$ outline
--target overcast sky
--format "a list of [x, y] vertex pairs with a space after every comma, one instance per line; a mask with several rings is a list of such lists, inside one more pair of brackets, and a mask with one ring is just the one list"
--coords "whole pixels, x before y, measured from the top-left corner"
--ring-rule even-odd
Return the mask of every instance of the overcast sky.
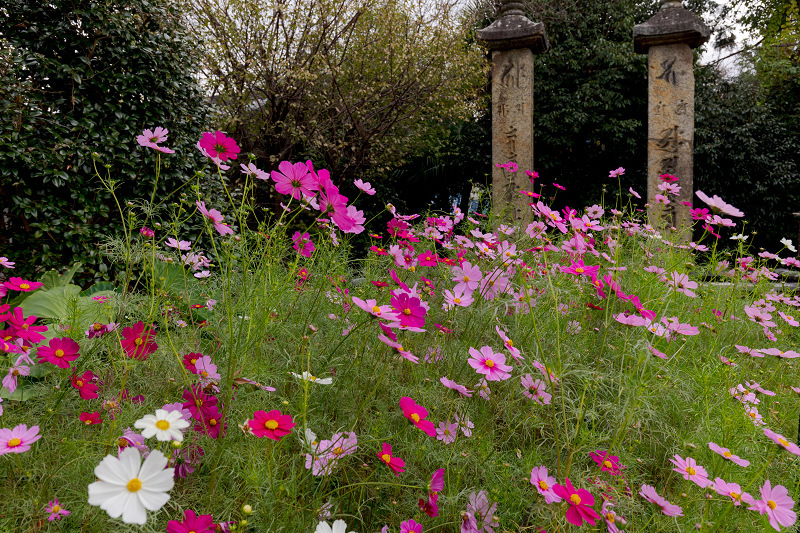
[[[721, 21], [726, 25], [733, 27], [733, 33], [736, 39], [736, 45], [732, 48], [727, 48], [723, 50], [716, 50], [714, 47], [714, 36], [705, 46], [705, 51], [700, 60], [700, 64], [707, 64], [729, 55], [734, 52], [742, 49], [743, 45], [749, 39], [749, 34], [743, 30], [740, 26], [732, 24], [730, 20]], [[736, 64], [737, 56], [722, 61], [721, 67], [727, 70], [734, 76], [739, 69]], [[708, 25], [713, 28], [720, 23], [717, 17], [706, 15], [705, 20]], [[727, 5], [730, 0], [715, 0], [722, 6]]]

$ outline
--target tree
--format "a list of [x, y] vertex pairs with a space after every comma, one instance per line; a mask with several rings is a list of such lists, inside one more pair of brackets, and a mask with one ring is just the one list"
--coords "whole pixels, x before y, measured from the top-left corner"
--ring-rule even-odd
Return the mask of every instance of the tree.
[[312, 159], [315, 164], [329, 169], [338, 184], [349, 178], [382, 175], [446, 133], [443, 120], [470, 115], [473, 97], [482, 86], [486, 69], [479, 46], [465, 41], [457, 24], [455, 2], [450, 0], [428, 4], [423, 0], [286, 0], [275, 3], [264, 0], [187, 0], [187, 20], [209, 44], [203, 64], [205, 81], [222, 117], [243, 146], [272, 167], [282, 160]]
[[97, 248], [102, 236], [120, 232], [119, 215], [109, 194], [95, 178], [95, 164], [119, 183], [117, 194], [124, 201], [151, 196], [154, 152], [137, 148], [135, 138], [145, 128], [160, 126], [170, 129], [169, 145], [177, 150], [160, 176], [157, 198], [162, 199], [190, 175], [196, 151], [193, 146], [207, 111], [193, 77], [195, 40], [187, 34], [175, 5], [167, 0], [4, 0], [0, 12], [3, 22], [0, 37], [0, 109], [6, 120], [0, 122], [0, 203], [8, 210], [0, 220], [0, 251], [17, 262], [21, 273], [64, 267], [77, 260], [84, 261], [87, 277], [101, 277], [107, 268]]

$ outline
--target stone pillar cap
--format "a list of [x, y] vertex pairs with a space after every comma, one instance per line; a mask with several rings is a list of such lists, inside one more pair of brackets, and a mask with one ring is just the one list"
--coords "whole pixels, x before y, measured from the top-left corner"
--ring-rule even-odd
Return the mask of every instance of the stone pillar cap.
[[684, 43], [688, 44], [691, 48], [697, 48], [708, 40], [711, 32], [707, 25], [694, 13], [683, 8], [679, 0], [661, 0], [661, 10], [644, 23], [634, 26], [633, 30], [634, 48], [635, 53], [646, 54], [650, 46]]
[[543, 53], [549, 48], [549, 44], [543, 23], [534, 23], [522, 14], [505, 14], [487, 27], [477, 31], [478, 36], [490, 50], [504, 50], [529, 48], [535, 53]]

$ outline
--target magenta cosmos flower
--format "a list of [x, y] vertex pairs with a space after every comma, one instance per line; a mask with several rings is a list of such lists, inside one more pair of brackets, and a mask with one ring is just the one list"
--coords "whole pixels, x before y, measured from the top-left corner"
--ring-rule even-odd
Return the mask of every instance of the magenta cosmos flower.
[[26, 424], [20, 424], [12, 429], [0, 428], [0, 455], [11, 453], [22, 453], [29, 450], [32, 444], [41, 438], [38, 426], [33, 426], [29, 429]]
[[315, 246], [311, 240], [308, 231], [302, 234], [297, 230], [292, 237], [293, 243], [293, 248], [303, 256], [309, 258], [315, 250]]
[[399, 319], [401, 326], [414, 327], [421, 327], [425, 325], [425, 317], [427, 310], [423, 307], [419, 298], [410, 296], [404, 293], [401, 293], [392, 297], [390, 302]]
[[549, 504], [561, 502], [562, 498], [553, 491], [553, 488], [556, 484], [556, 478], [548, 475], [548, 469], [544, 466], [540, 466], [532, 469], [530, 482], [545, 499], [545, 502]]
[[575, 489], [568, 478], [565, 479], [566, 486], [555, 484], [552, 491], [558, 496], [569, 503], [569, 507], [566, 513], [567, 522], [580, 527], [585, 520], [590, 525], [595, 525], [596, 520], [600, 516], [591, 508], [594, 504], [594, 498], [588, 490], [582, 489]]
[[479, 351], [470, 346], [469, 351], [471, 358], [467, 361], [476, 371], [477, 373], [485, 375], [485, 379], [489, 381], [494, 381], [505, 380], [509, 378], [512, 367], [505, 365], [505, 355], [501, 353], [494, 353], [492, 348], [488, 345], [482, 347]]
[[392, 456], [392, 451], [391, 447], [387, 442], [383, 442], [381, 451], [377, 455], [378, 458], [393, 470], [399, 478], [400, 473], [404, 472], [405, 463], [402, 459]]
[[284, 415], [278, 410], [272, 410], [268, 412], [261, 410], [254, 412], [254, 418], [247, 422], [256, 437], [266, 437], [273, 440], [279, 440], [290, 433], [292, 428], [297, 424], [292, 421], [291, 415]]
[[427, 420], [428, 412], [424, 407], [416, 404], [412, 398], [408, 397], [402, 397], [399, 403], [405, 417], [412, 421], [415, 426], [431, 437], [436, 437], [437, 433], [434, 425], [431, 421]]
[[204, 132], [198, 146], [203, 149], [207, 153], [209, 157], [218, 159], [221, 161], [225, 161], [229, 159], [237, 159], [237, 154], [241, 151], [234, 139], [228, 137], [219, 130], [214, 133], [208, 132]]
[[184, 512], [184, 517], [183, 521], [169, 520], [167, 527], [167, 533], [214, 533], [216, 530], [212, 515], [211, 514], [201, 515], [197, 515], [193, 510], [189, 509]]
[[776, 531], [780, 531], [781, 526], [788, 527], [794, 524], [797, 519], [797, 515], [792, 509], [795, 503], [788, 495], [788, 489], [780, 484], [773, 488], [770, 481], [766, 480], [761, 488], [762, 500], [756, 500], [749, 509], [758, 511], [761, 514], [767, 514], [770, 524]]
[[594, 452], [589, 453], [590, 457], [601, 467], [601, 471], [608, 471], [613, 476], [621, 474], [622, 465], [620, 464], [618, 456], [610, 455], [608, 451], [597, 450]]
[[663, 514], [667, 516], [683, 516], [682, 509], [680, 506], [672, 504], [667, 500], [659, 495], [656, 491], [654, 487], [644, 484], [643, 483], [639, 494], [647, 501], [656, 505], [661, 508]]
[[4, 283], [4, 286], [8, 289], [23, 292], [30, 292], [35, 290], [43, 286], [43, 283], [39, 282], [29, 281], [19, 277], [10, 277], [9, 280]]
[[65, 369], [70, 368], [70, 363], [79, 357], [79, 345], [75, 341], [68, 337], [51, 339], [47, 347], [43, 346], [38, 348], [38, 358], [40, 362], [48, 362], [60, 368]]
[[218, 210], [214, 209], [207, 210], [205, 203], [206, 202], [196, 201], [196, 205], [203, 216], [211, 220], [217, 232], [221, 235], [233, 234], [233, 231], [227, 224], [223, 223], [224, 217]]
[[123, 328], [122, 335], [121, 345], [128, 357], [140, 360], [146, 360], [159, 346], [154, 342], [155, 332], [153, 329], [145, 330], [144, 322], [140, 321], [130, 327]]
[[687, 480], [692, 481], [702, 488], [709, 487], [712, 483], [708, 478], [707, 472], [702, 466], [698, 465], [694, 459], [690, 457], [684, 459], [676, 453], [675, 458], [669, 460], [677, 467], [672, 470], [679, 473]]
[[60, 520], [62, 516], [68, 516], [70, 512], [62, 507], [58, 499], [57, 498], [52, 501], [48, 501], [48, 506], [46, 509], [47, 514], [49, 512], [48, 521]]

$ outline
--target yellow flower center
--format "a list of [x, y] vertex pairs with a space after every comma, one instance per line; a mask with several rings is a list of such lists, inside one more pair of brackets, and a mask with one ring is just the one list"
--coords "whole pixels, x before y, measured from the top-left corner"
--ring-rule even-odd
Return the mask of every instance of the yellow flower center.
[[311, 381], [315, 381], [318, 379], [315, 376], [311, 375], [309, 377], [310, 382]]
[[732, 457], [732, 453], [729, 451], [725, 451], [724, 453], [723, 451], [723, 456], [727, 458], [731, 458]]
[[209, 420], [209, 425], [214, 426], [216, 426], [218, 422], [217, 421], [217, 420], [212, 418], [212, 419]]
[[78, 387], [82, 387], [83, 385], [83, 381], [79, 380], [78, 381], [77, 379], [76, 384]]
[[737, 500], [741, 499], [741, 495], [735, 492], [729, 492], [729, 494], [733, 499]]
[[30, 285], [26, 283], [23, 283], [19, 285], [21, 289], [29, 289], [30, 287]]
[[203, 400], [201, 399], [196, 399], [195, 402], [195, 404], [197, 407], [201, 407], [203, 403]]
[[11, 374], [14, 376], [19, 376], [20, 374], [19, 370], [15, 368], [15, 369], [12, 370]]
[[92, 424], [92, 420], [90, 419], [88, 419], [85, 421], [85, 425], [90, 425]]
[[748, 415], [752, 418], [754, 419], [756, 418], [756, 414], [754, 412], [750, 412]]
[[411, 415], [411, 419], [416, 423], [420, 422], [420, 418], [419, 414], [415, 413], [412, 413]]
[[54, 505], [51, 510], [52, 513], [57, 513], [61, 510], [61, 506], [57, 505]]
[[190, 358], [190, 363], [193, 365], [195, 365], [197, 361], [197, 359], [196, 358], [192, 358], [191, 360]]
[[606, 520], [611, 523], [613, 524], [615, 521], [615, 514], [612, 512], [610, 512], [606, 514]]
[[380, 314], [380, 307], [376, 305], [377, 306], [373, 306], [372, 311], [372, 312], [376, 314]]
[[333, 449], [332, 453], [337, 456], [342, 454], [344, 450], [340, 447], [337, 447]]
[[606, 460], [602, 463], [606, 468], [610, 468], [609, 469], [613, 468], [613, 464], [610, 461]]
[[767, 503], [768, 507], [772, 510], [774, 510], [777, 506], [776, 502], [775, 502], [772, 500], [768, 500]]
[[139, 346], [143, 344], [143, 339], [141, 338], [136, 338], [134, 342], [135, 344], [135, 345]]
[[411, 314], [411, 310], [408, 308], [407, 308], [403, 310], [403, 314], [407, 316]]
[[160, 430], [166, 430], [170, 428], [170, 423], [166, 420], [158, 420], [155, 424], [156, 427]]
[[128, 482], [127, 487], [128, 491], [131, 492], [135, 492], [139, 491], [142, 487], [142, 485], [141, 481], [137, 478], [133, 478]]
[[538, 484], [539, 484], [539, 487], [543, 490], [547, 490], [550, 488], [544, 480], [540, 480]]
[[389, 454], [382, 454], [380, 457], [381, 460], [388, 464], [390, 463], [391, 457]]
[[465, 282], [468, 282], [470, 278], [469, 277], [465, 275], [462, 279], [464, 283]]
[[201, 370], [201, 376], [205, 378], [209, 376], [208, 372], [203, 370], [202, 372]]
[[785, 439], [781, 437], [779, 437], [778, 442], [785, 447], [787, 447], [789, 446], [789, 442]]
[[686, 467], [685, 470], [689, 475], [696, 475], [696, 470], [691, 467]]
[[580, 267], [577, 267], [576, 270], [577, 273], [583, 273], [584, 271], [584, 269]]
[[279, 425], [277, 421], [275, 420], [269, 420], [265, 423], [265, 427], [268, 429], [273, 430], [277, 429]]
[[576, 494], [572, 494], [570, 497], [570, 502], [575, 505], [579, 505], [581, 502], [581, 498]]
[[93, 323], [93, 329], [96, 331], [103, 329], [103, 324], [99, 323], [95, 323], [94, 325]]
[[506, 342], [506, 345], [509, 347], [513, 347], [513, 341], [510, 339], [509, 338]]
[[495, 364], [492, 359], [489, 359], [485, 361], [485, 365], [490, 368], [493, 368]]
[[459, 304], [461, 303], [461, 299], [459, 298], [454, 298], [454, 303]]
[[8, 441], [7, 446], [11, 448], [19, 446], [21, 444], [21, 440], [20, 439], [15, 437]]

